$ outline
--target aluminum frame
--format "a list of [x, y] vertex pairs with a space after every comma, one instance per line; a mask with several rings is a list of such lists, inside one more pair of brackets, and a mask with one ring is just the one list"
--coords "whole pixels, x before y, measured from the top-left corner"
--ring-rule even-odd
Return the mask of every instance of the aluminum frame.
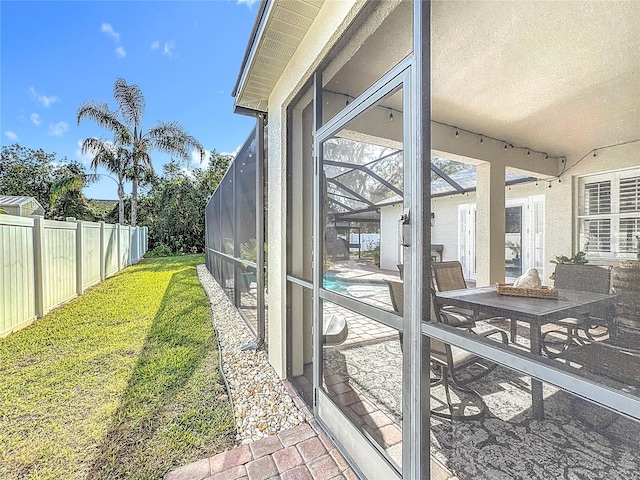
[[[320, 72], [314, 73], [314, 233], [313, 324], [314, 346], [313, 359], [314, 415], [321, 420], [318, 404], [318, 393], [321, 389], [322, 371], [322, 337], [323, 301], [328, 300], [341, 307], [360, 313], [381, 323], [401, 331], [411, 331], [417, 328], [409, 324], [421, 319], [418, 315], [420, 308], [410, 316], [400, 316], [391, 312], [370, 306], [322, 288], [323, 278], [323, 246], [324, 202], [322, 201], [323, 143], [348, 123], [391, 92], [399, 88], [403, 88], [403, 161], [406, 169], [412, 160], [411, 152], [415, 151], [415, 147], [407, 144], [413, 140], [411, 133], [414, 120], [410, 115], [412, 108], [411, 84], [413, 59], [410, 54], [390, 70], [334, 117], [318, 129], [322, 116], [322, 76]], [[420, 395], [410, 394], [411, 382], [403, 367], [403, 410], [417, 412], [414, 404], [417, 398], [419, 403]], [[407, 461], [404, 446], [415, 443], [415, 437], [411, 438], [410, 434], [415, 434], [415, 429], [410, 433], [404, 432], [404, 425], [410, 422], [409, 415], [404, 415], [403, 426], [403, 465], [401, 466], [404, 478], [418, 478], [405, 471]], [[405, 348], [408, 343], [415, 344], [409, 355], [405, 349], [404, 363], [412, 363], [420, 373], [421, 362], [406, 359], [421, 349], [421, 335], [417, 335], [418, 341], [412, 341], [405, 336]], [[412, 176], [405, 171], [405, 200], [416, 196], [406, 193], [406, 187], [415, 188], [415, 179], [409, 183]], [[380, 451], [380, 458], [392, 466], [384, 453]], [[413, 312], [416, 310], [409, 307], [406, 311]], [[419, 445], [412, 450], [419, 451]], [[373, 444], [379, 452], [379, 446]], [[408, 405], [406, 398], [411, 398]]]

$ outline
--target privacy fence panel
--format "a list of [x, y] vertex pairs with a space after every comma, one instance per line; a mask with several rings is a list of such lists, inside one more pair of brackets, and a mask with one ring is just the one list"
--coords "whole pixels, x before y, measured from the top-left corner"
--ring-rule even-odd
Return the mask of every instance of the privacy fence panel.
[[133, 263], [137, 261], [139, 257], [138, 258], [139, 246], [139, 229], [131, 229], [131, 243], [130, 259], [129, 263]]
[[119, 268], [123, 268], [129, 264], [130, 242], [130, 226], [120, 226], [120, 259]]
[[42, 262], [42, 270], [43, 280], [42, 284], [44, 308], [48, 310], [76, 296], [76, 233], [77, 223], [46, 220], [43, 223]]
[[33, 239], [34, 223], [33, 219], [6, 215], [0, 215], [0, 264], [2, 268], [0, 279], [0, 334], [24, 322], [30, 322], [36, 318], [34, 268], [34, 246]]
[[133, 227], [91, 222], [83, 222], [70, 219], [66, 222], [47, 220], [37, 216], [29, 218], [0, 214], [0, 337], [24, 327], [37, 318], [43, 316], [52, 308], [82, 293], [88, 287], [101, 281], [143, 257], [147, 249], [147, 227]]
[[104, 229], [104, 247], [105, 277], [108, 277], [116, 273], [119, 269], [119, 262], [118, 264], [119, 252], [118, 225], [105, 224]]
[[81, 226], [82, 230], [82, 275], [83, 281], [82, 285], [84, 289], [101, 281], [101, 256], [100, 252], [101, 246], [101, 224], [92, 222], [82, 222]]

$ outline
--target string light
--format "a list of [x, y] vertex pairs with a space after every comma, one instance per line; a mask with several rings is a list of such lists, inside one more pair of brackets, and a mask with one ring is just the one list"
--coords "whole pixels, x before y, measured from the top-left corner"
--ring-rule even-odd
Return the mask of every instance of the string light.
[[461, 128], [457, 126], [444, 123], [433, 120], [430, 121], [434, 124], [441, 125], [453, 129], [455, 133], [455, 137], [459, 139], [460, 132], [465, 132], [479, 137], [479, 143], [483, 146], [485, 137], [491, 140], [502, 143], [505, 150], [509, 148], [514, 149], [526, 150], [528, 155], [534, 154], [544, 155], [546, 160], [550, 159], [550, 158], [564, 162], [565, 157], [561, 156], [556, 156], [554, 157], [545, 152], [534, 150], [528, 147], [514, 145], [503, 139], [496, 138]]

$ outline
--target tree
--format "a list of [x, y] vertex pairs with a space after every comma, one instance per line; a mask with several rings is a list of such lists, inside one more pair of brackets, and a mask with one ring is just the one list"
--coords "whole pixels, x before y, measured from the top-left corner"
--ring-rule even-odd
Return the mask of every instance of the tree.
[[87, 201], [81, 191], [84, 186], [92, 181], [92, 176], [86, 174], [82, 165], [75, 161], [69, 161], [66, 157], [61, 160], [56, 159], [56, 153], [46, 153], [41, 149], [35, 150], [15, 144], [10, 146], [3, 146], [0, 156], [0, 192], [5, 195], [28, 196], [34, 197], [44, 208], [49, 207], [46, 218], [61, 219], [72, 216], [81, 220], [95, 220], [94, 216], [88, 207]]
[[86, 198], [82, 193], [83, 188], [96, 180], [93, 175], [85, 173], [84, 168], [79, 162], [70, 162], [55, 171], [53, 177], [50, 190], [49, 201], [50, 212], [49, 217], [56, 220], [63, 220], [68, 217], [72, 217], [79, 220], [94, 221], [97, 219], [93, 213]]
[[119, 108], [115, 111], [111, 111], [106, 103], [99, 103], [95, 101], [86, 101], [78, 110], [77, 119], [78, 125], [85, 118], [94, 120], [98, 126], [105, 128], [115, 135], [116, 144], [130, 147], [132, 188], [131, 203], [131, 225], [136, 226], [137, 214], [138, 184], [141, 177], [149, 171], [153, 171], [150, 154], [150, 150], [159, 150], [176, 156], [184, 160], [188, 160], [192, 149], [196, 149], [204, 159], [204, 150], [198, 141], [187, 133], [178, 122], [167, 123], [159, 122], [145, 132], [142, 128], [142, 119], [145, 108], [145, 99], [139, 87], [134, 84], [128, 85], [124, 79], [118, 78], [114, 85], [114, 98]]
[[53, 174], [59, 163], [54, 153], [46, 153], [42, 149], [36, 150], [20, 146], [18, 143], [10, 146], [3, 146], [0, 156], [0, 191], [4, 195], [29, 196], [33, 197], [42, 205], [46, 207], [49, 203], [51, 185], [53, 181]]
[[104, 141], [94, 137], [84, 139], [82, 146], [82, 153], [84, 154], [88, 152], [93, 154], [93, 158], [91, 163], [91, 167], [95, 172], [99, 166], [103, 166], [111, 173], [117, 175], [118, 191], [118, 223], [124, 224], [124, 182], [132, 165], [132, 157], [131, 152], [122, 146], [118, 146], [114, 142]]
[[205, 169], [183, 170], [178, 162], [173, 161], [163, 167], [163, 175], [154, 180], [148, 196], [142, 198], [140, 203], [144, 212], [141, 216], [141, 223], [149, 227], [149, 244], [151, 248], [166, 246], [176, 253], [202, 252], [204, 248], [204, 230], [206, 204], [226, 172], [232, 157], [218, 154], [214, 151], [209, 160], [209, 166]]

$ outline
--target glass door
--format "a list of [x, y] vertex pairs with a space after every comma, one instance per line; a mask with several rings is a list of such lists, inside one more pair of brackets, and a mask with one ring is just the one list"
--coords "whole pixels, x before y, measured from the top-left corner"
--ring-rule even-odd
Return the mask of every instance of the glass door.
[[462, 265], [464, 277], [467, 279], [475, 280], [476, 276], [475, 234], [476, 214], [476, 204], [465, 204], [458, 207], [458, 249], [458, 257]]
[[[315, 146], [318, 157], [314, 258], [314, 318], [317, 346], [314, 361], [314, 389], [316, 393], [318, 418], [334, 433], [368, 478], [399, 479], [402, 469], [403, 368], [403, 337], [402, 252], [398, 221], [404, 208], [405, 196], [406, 128], [409, 109], [406, 92], [407, 68], [387, 76], [357, 99], [339, 115], [318, 130]], [[349, 231], [358, 228], [366, 242], [356, 252], [349, 241]]]
[[519, 277], [523, 273], [522, 258], [523, 236], [523, 205], [509, 206], [506, 208], [505, 233], [505, 278], [510, 279]]

